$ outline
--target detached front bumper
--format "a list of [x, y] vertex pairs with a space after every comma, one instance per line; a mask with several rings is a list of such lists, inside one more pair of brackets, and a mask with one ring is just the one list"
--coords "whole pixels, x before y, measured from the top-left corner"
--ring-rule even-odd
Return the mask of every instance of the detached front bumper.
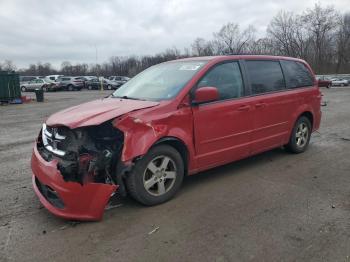
[[57, 160], [53, 160], [48, 162], [41, 157], [35, 144], [31, 161], [31, 166], [33, 173], [32, 180], [34, 190], [42, 204], [52, 213], [57, 216], [68, 219], [92, 221], [101, 220], [103, 216], [104, 210], [113, 192], [117, 190], [118, 186], [109, 184], [97, 183], [87, 183], [83, 185], [76, 182], [68, 182], [64, 181], [62, 176], [57, 168]]

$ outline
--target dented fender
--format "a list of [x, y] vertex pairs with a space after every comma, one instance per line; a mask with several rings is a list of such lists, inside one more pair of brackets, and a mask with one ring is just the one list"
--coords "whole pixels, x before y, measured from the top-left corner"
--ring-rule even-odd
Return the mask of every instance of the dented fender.
[[188, 108], [182, 108], [172, 113], [165, 113], [155, 119], [153, 118], [150, 120], [131, 115], [125, 116], [124, 117], [113, 121], [113, 125], [124, 133], [124, 144], [121, 156], [121, 160], [125, 163], [130, 163], [135, 158], [146, 154], [150, 148], [162, 138], [171, 137], [180, 140], [187, 148], [189, 157], [188, 161], [190, 170], [194, 169], [195, 165], [193, 157], [194, 155], [194, 144], [192, 140], [193, 128], [193, 118], [191, 109], [187, 107]]

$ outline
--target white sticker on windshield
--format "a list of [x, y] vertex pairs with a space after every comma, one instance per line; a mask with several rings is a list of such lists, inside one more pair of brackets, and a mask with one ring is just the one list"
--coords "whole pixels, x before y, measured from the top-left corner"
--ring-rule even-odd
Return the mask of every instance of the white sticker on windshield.
[[192, 70], [194, 71], [201, 67], [201, 64], [186, 64], [182, 65], [179, 69], [180, 70]]

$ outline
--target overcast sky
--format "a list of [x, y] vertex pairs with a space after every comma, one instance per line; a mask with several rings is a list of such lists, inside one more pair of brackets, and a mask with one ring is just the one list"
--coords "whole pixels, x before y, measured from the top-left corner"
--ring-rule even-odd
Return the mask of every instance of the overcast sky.
[[[257, 30], [258, 35], [264, 35], [267, 26], [271, 18], [280, 10], [300, 12], [314, 5], [316, 1], [304, 0], [283, 1], [277, 0], [145, 0], [112, 0], [108, 1], [70, 0], [0, 0], [0, 62], [6, 59], [12, 60], [19, 67], [26, 67], [29, 63], [44, 62], [51, 62], [55, 67], [60, 67], [62, 61], [95, 63], [95, 44], [98, 51], [98, 62], [106, 61], [110, 56], [120, 56], [152, 54], [163, 51], [167, 48], [175, 46], [181, 50], [185, 47], [189, 47], [196, 37], [211, 38], [214, 31], [218, 31], [222, 25], [228, 22], [239, 23], [243, 28], [250, 24], [254, 25]], [[340, 11], [350, 10], [349, 0], [334, 0], [332, 1], [317, 1], [324, 6], [331, 4]]]

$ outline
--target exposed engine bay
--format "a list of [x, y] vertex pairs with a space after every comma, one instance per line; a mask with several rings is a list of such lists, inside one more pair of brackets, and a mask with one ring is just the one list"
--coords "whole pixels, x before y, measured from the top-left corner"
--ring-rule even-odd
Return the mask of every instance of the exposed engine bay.
[[47, 161], [57, 159], [57, 168], [65, 181], [77, 182], [83, 185], [89, 182], [123, 185], [121, 175], [118, 178], [118, 165], [123, 146], [124, 136], [122, 132], [113, 126], [111, 120], [100, 125], [84, 127], [75, 129], [70, 129], [64, 126], [51, 127], [44, 124], [37, 142], [37, 147], [41, 156]]

